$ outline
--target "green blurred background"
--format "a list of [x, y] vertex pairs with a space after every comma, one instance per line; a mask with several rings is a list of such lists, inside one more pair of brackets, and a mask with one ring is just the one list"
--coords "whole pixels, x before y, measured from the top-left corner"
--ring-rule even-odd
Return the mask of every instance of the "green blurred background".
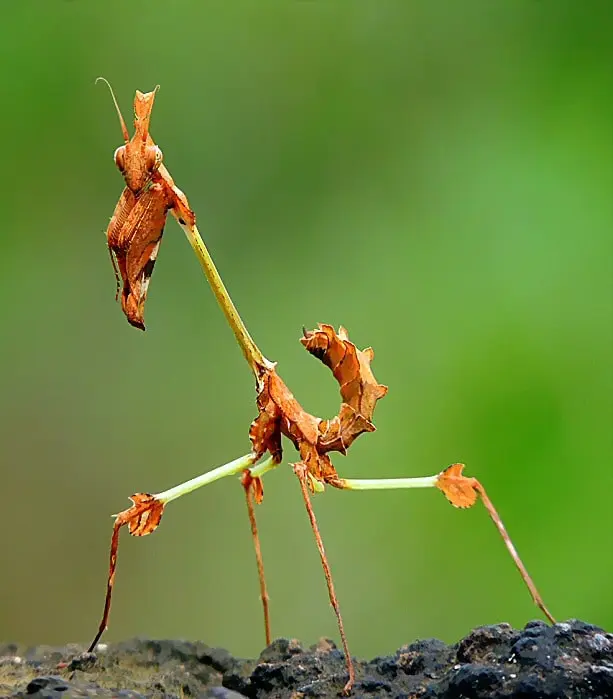
[[[344, 324], [358, 346], [375, 346], [375, 376], [391, 390], [376, 412], [377, 433], [361, 438], [335, 465], [344, 477], [427, 476], [458, 460], [485, 484], [547, 603], [558, 618], [579, 617], [612, 629], [613, 285], [613, 4], [567, 0], [306, 2], [24, 0], [4, 8], [1, 36], [3, 162], [1, 264], [0, 424], [2, 565], [0, 580], [0, 637], [30, 643], [88, 642], [96, 630], [103, 603], [112, 519], [133, 491], [160, 491], [248, 451], [247, 429], [255, 414], [252, 378], [177, 224], [169, 222], [149, 294], [145, 335], [129, 327], [113, 299], [115, 285], [103, 235], [123, 184], [111, 158], [122, 137], [107, 89], [93, 83], [98, 74], [111, 80], [127, 119], [134, 91], [160, 85], [151, 128], [173, 175], [190, 199], [214, 258], [249, 328], [307, 410], [329, 417], [339, 409], [338, 389], [330, 374], [297, 343], [303, 325]], [[538, 614], [483, 507], [457, 512], [435, 491], [344, 493], [329, 489], [315, 501], [353, 653], [370, 657], [421, 636], [455, 640], [475, 625], [507, 621], [520, 626]], [[263, 640], [257, 578], [242, 489], [228, 478], [170, 506], [156, 535], [140, 540], [123, 536], [108, 640], [140, 635], [197, 638], [247, 656], [259, 653]], [[266, 498], [258, 513], [271, 600], [274, 633], [313, 642], [323, 635], [339, 637], [296, 480], [286, 465], [265, 478]]]

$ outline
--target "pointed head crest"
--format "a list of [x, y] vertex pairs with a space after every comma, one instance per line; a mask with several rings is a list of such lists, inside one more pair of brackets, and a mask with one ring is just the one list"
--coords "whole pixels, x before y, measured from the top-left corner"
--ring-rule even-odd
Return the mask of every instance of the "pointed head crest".
[[159, 88], [158, 84], [153, 91], [146, 93], [137, 90], [135, 95], [134, 104], [134, 123], [137, 137], [146, 143], [149, 132], [149, 126], [151, 114], [156, 94]]

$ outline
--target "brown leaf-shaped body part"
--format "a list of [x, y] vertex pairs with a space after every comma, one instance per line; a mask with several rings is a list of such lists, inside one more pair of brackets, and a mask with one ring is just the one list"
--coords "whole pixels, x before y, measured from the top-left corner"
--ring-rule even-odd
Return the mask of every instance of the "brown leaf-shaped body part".
[[454, 507], [463, 508], [468, 508], [473, 506], [477, 500], [478, 494], [477, 484], [476, 480], [462, 475], [464, 464], [457, 463], [451, 465], [440, 474], [436, 483], [436, 487], [440, 489]]
[[249, 469], [245, 469], [241, 478], [241, 484], [245, 490], [251, 489], [255, 500], [256, 504], [260, 504], [263, 502], [264, 492], [262, 478], [260, 477], [253, 477]]
[[361, 351], [349, 340], [347, 330], [341, 326], [337, 335], [331, 325], [319, 324], [317, 330], [306, 332], [301, 342], [309, 352], [321, 360], [332, 372], [340, 387], [340, 391], [343, 402], [350, 406], [355, 412], [371, 422], [377, 401], [386, 395], [388, 387], [377, 383], [370, 366], [375, 354], [371, 347]]
[[[171, 194], [162, 183], [150, 183], [147, 189], [132, 201], [133, 194], [126, 188], [109, 226], [108, 235], [109, 249], [114, 259], [123, 284], [122, 297], [122, 308], [131, 325], [144, 330], [144, 309], [149, 283], [154, 267], [162, 237], [168, 211], [172, 203]], [[123, 201], [125, 206], [120, 207]]]
[[117, 103], [113, 96], [125, 143], [115, 151], [115, 161], [125, 180], [126, 186], [116, 207], [107, 231], [107, 240], [118, 288], [122, 282], [122, 308], [130, 324], [144, 330], [144, 309], [149, 281], [156, 259], [168, 209], [181, 225], [195, 226], [195, 216], [184, 193], [176, 186], [172, 177], [162, 162], [162, 153], [150, 134], [151, 113], [158, 87], [147, 93], [136, 91], [134, 102], [134, 135], [130, 137]]
[[[288, 437], [300, 453], [301, 461], [311, 477], [320, 483], [339, 484], [339, 477], [328, 455], [332, 450], [344, 453], [358, 435], [375, 430], [371, 420], [377, 400], [386, 394], [388, 388], [377, 383], [369, 365], [374, 355], [371, 349], [360, 351], [348, 339], [346, 331], [341, 327], [338, 336], [330, 325], [320, 325], [318, 330], [306, 333], [302, 341], [309, 351], [330, 367], [340, 386], [343, 401], [339, 414], [330, 420], [323, 420], [306, 412], [273, 368], [263, 372], [258, 384], [257, 403], [259, 414], [251, 426], [250, 437], [258, 459], [268, 450], [278, 462], [281, 458], [281, 435]], [[309, 487], [314, 490], [314, 481], [308, 480]]]
[[281, 447], [281, 434], [290, 439], [300, 454], [302, 460], [314, 475], [324, 481], [327, 475], [334, 477], [336, 473], [328, 457], [318, 451], [319, 427], [320, 419], [306, 412], [273, 368], [265, 372], [261, 379], [257, 399], [259, 414], [249, 430], [255, 453], [261, 456], [267, 451], [272, 455], [276, 462], [280, 462], [282, 456]]
[[330, 368], [340, 387], [340, 391], [343, 402], [338, 416], [328, 421], [322, 421], [319, 427], [321, 434], [320, 444], [328, 451], [338, 451], [343, 453], [361, 433], [375, 431], [372, 420], [377, 401], [386, 395], [388, 388], [378, 383], [373, 374], [370, 364], [375, 355], [371, 347], [361, 351], [349, 340], [347, 330], [341, 326], [337, 335], [332, 325], [320, 324], [317, 330], [305, 332], [301, 342], [307, 350]]
[[190, 206], [186, 195], [176, 185], [172, 177], [166, 167], [162, 164], [152, 178], [154, 182], [160, 182], [164, 184], [166, 188], [168, 196], [171, 202], [171, 212], [180, 225], [186, 225], [193, 227], [196, 222], [196, 217]]
[[155, 262], [168, 210], [175, 197], [172, 178], [167, 186], [162, 179], [154, 184], [153, 179], [162, 165], [162, 153], [152, 140], [149, 130], [151, 115], [157, 89], [146, 93], [136, 91], [134, 103], [134, 134], [131, 139], [116, 101], [113, 97], [119, 118], [125, 143], [115, 151], [115, 161], [126, 182], [126, 186], [115, 209], [107, 230], [107, 242], [115, 273], [118, 290], [122, 282], [122, 308], [130, 324], [144, 330], [144, 307], [149, 281]]
[[116, 525], [119, 526], [127, 525], [131, 535], [136, 536], [145, 536], [151, 534], [158, 526], [161, 520], [165, 505], [154, 496], [147, 493], [138, 493], [130, 496], [133, 506], [119, 513], [116, 518]]
[[348, 448], [357, 436], [365, 432], [373, 432], [376, 428], [372, 422], [356, 412], [352, 407], [343, 402], [338, 416], [336, 416], [330, 420], [322, 420], [319, 425], [320, 435], [320, 444], [325, 451], [337, 451], [345, 455]]
[[249, 434], [257, 460], [267, 452], [271, 454], [276, 462], [280, 462], [282, 457], [281, 436], [281, 421], [283, 414], [282, 408], [276, 403], [271, 395], [270, 386], [273, 376], [278, 379], [276, 371], [265, 373], [259, 382], [258, 393], [256, 401], [259, 412], [258, 417], [251, 423]]
[[117, 258], [118, 245], [121, 233], [125, 226], [130, 213], [134, 207], [136, 200], [136, 196], [127, 186], [123, 191], [113, 213], [107, 229], [107, 243], [110, 257], [112, 262], [116, 280], [116, 301], [121, 287], [121, 278]]

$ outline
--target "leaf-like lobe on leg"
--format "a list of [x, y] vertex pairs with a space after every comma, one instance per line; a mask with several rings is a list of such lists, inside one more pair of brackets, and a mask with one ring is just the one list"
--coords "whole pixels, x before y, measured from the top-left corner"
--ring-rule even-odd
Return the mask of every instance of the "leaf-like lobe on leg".
[[474, 478], [470, 478], [462, 475], [464, 464], [457, 463], [451, 465], [446, 469], [440, 473], [436, 485], [444, 494], [448, 500], [454, 507], [461, 508], [469, 508], [473, 506], [477, 499], [478, 493], [475, 487], [476, 482]]
[[260, 505], [263, 501], [264, 493], [262, 479], [261, 477], [256, 477], [252, 476], [250, 469], [245, 469], [241, 477], [241, 483], [245, 490], [252, 489], [255, 503]]
[[153, 495], [146, 493], [137, 493], [129, 497], [133, 505], [116, 516], [116, 525], [120, 526], [127, 525], [131, 535], [136, 536], [145, 536], [151, 534], [158, 526], [161, 520], [165, 505]]

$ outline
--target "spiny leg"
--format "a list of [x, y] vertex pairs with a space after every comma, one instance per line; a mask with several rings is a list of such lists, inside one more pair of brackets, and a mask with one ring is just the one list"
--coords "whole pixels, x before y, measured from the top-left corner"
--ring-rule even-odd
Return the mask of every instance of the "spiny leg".
[[[224, 477], [240, 473], [254, 464], [258, 458], [256, 454], [250, 453], [233, 461], [216, 468], [156, 495], [139, 493], [132, 496], [133, 506], [115, 516], [110, 552], [109, 569], [105, 602], [102, 618], [96, 635], [89, 648], [89, 652], [93, 652], [97, 644], [108, 625], [117, 561], [117, 555], [120, 531], [123, 526], [127, 525], [131, 534], [135, 536], [145, 536], [155, 531], [161, 519], [166, 504], [178, 498]], [[259, 468], [265, 467], [265, 461]]]
[[[254, 480], [251, 478], [248, 468], [244, 473], [241, 482], [244, 488], [247, 507], [257, 566], [260, 590], [260, 597], [262, 602], [264, 622], [265, 638], [266, 647], [271, 644], [271, 632], [269, 606], [269, 597], [266, 584], [263, 560], [255, 515], [254, 500], [259, 503], [259, 486], [254, 484]], [[254, 496], [254, 489], [256, 493]]]
[[261, 478], [267, 471], [275, 468], [279, 463], [271, 456], [261, 464], [250, 469], [245, 469], [241, 481], [244, 488], [257, 565], [260, 589], [260, 596], [262, 601], [264, 621], [266, 646], [271, 645], [271, 630], [269, 608], [269, 598], [266, 585], [264, 567], [255, 513], [254, 502], [260, 504], [263, 497]]
[[348, 647], [339, 605], [335, 590], [329, 565], [315, 515], [311, 503], [307, 481], [307, 470], [305, 464], [301, 463], [294, 464], [294, 472], [298, 478], [309, 519], [313, 530], [325, 575], [330, 601], [334, 609], [337, 620], [346, 662], [349, 678], [343, 689], [343, 695], [350, 694], [355, 681], [355, 672], [352, 659]]
[[93, 653], [95, 648], [108, 625], [108, 620], [110, 612], [112, 593], [114, 583], [117, 560], [117, 553], [119, 541], [119, 536], [122, 524], [117, 520], [115, 521], [113, 532], [110, 551], [109, 571], [107, 583], [107, 588], [104, 607], [103, 614], [97, 633], [88, 649], [88, 653]]
[[500, 534], [521, 576], [529, 590], [534, 602], [553, 625], [557, 622], [546, 607], [542, 598], [519, 556], [515, 547], [512, 542], [500, 517], [480, 482], [475, 479], [469, 479], [473, 482], [473, 486], [480, 496], [483, 503]]
[[502, 538], [504, 543], [529, 591], [535, 604], [552, 624], [557, 623], [545, 605], [542, 598], [519, 556], [504, 526], [500, 517], [480, 482], [476, 479], [462, 476], [463, 464], [453, 464], [442, 472], [434, 476], [415, 478], [370, 479], [347, 479], [339, 478], [330, 484], [336, 487], [349, 490], [396, 489], [409, 488], [422, 488], [435, 487], [442, 491], [453, 506], [460, 508], [467, 508], [473, 506], [479, 495], [484, 505]]

